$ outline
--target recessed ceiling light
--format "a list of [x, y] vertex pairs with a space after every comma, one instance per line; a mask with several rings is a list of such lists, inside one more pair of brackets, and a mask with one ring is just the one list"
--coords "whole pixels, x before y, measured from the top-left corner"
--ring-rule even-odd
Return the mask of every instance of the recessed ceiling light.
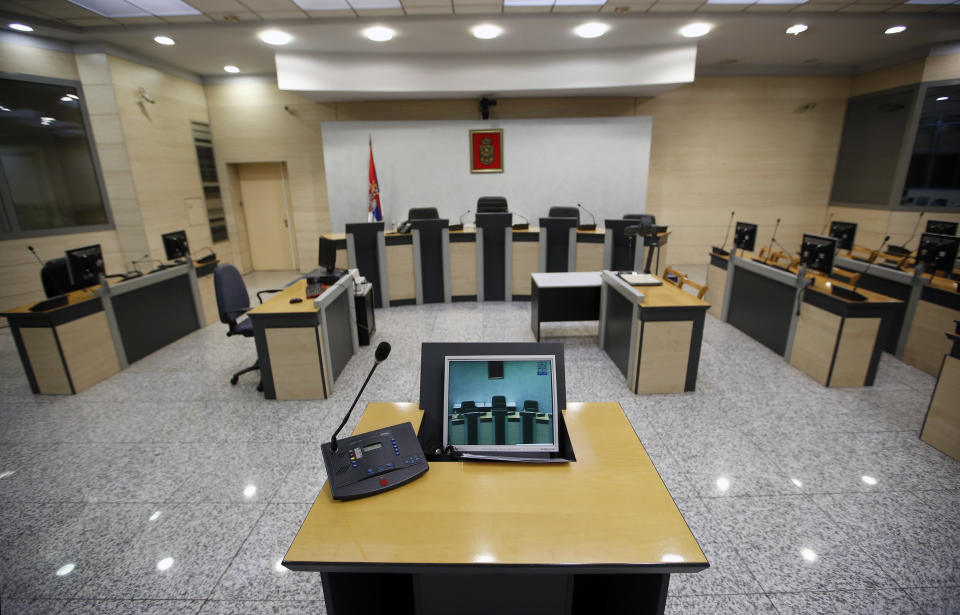
[[871, 476], [865, 475], [861, 477], [862, 482], [863, 482], [868, 485], [872, 486], [877, 484], [877, 479]]
[[240, 69], [236, 66], [232, 65], [227, 65], [223, 67], [226, 72], [231, 73], [239, 73]]
[[158, 570], [163, 571], [167, 570], [173, 565], [175, 560], [171, 557], [167, 557], [158, 561], [156, 566]]
[[264, 42], [271, 45], [285, 45], [291, 42], [293, 39], [292, 35], [279, 30], [267, 30], [259, 33], [258, 37]]
[[683, 37], [690, 38], [695, 38], [703, 36], [710, 32], [712, 29], [712, 25], [707, 23], [699, 22], [686, 25], [679, 30], [679, 32]]
[[477, 38], [486, 40], [495, 38], [502, 34], [503, 30], [502, 28], [493, 24], [480, 24], [470, 29], [471, 33]]
[[379, 42], [383, 42], [391, 40], [396, 33], [394, 30], [383, 26], [375, 26], [364, 29], [362, 32], [365, 37], [372, 41]]
[[608, 32], [610, 28], [609, 24], [598, 22], [588, 22], [574, 28], [574, 34], [583, 38], [596, 38], [601, 36]]
[[949, 97], [947, 96], [941, 96], [936, 98], [936, 101], [945, 101], [949, 100]]
[[28, 25], [20, 23], [11, 23], [7, 26], [14, 30], [25, 32], [30, 32], [34, 31], [34, 28]]
[[41, 119], [42, 122], [52, 122], [56, 121], [55, 118], [47, 116], [42, 116]]
[[73, 563], [69, 563], [63, 566], [62, 566], [54, 573], [58, 576], [64, 576], [68, 575], [75, 569], [76, 565]]
[[907, 29], [906, 26], [900, 25], [887, 28], [884, 33], [889, 35], [890, 34], [895, 34], [903, 32]]
[[170, 46], [175, 44], [175, 42], [172, 38], [165, 36], [160, 35], [154, 37], [154, 41], [162, 45]]
[[795, 24], [786, 29], [785, 33], [796, 36], [803, 32], [805, 32], [808, 28], [808, 26], [804, 24]]

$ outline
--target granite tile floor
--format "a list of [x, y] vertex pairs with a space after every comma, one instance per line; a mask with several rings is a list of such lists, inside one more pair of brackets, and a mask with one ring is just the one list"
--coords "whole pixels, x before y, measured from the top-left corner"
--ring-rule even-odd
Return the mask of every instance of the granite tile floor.
[[[0, 606], [3, 615], [22, 613], [323, 613], [319, 575], [288, 572], [278, 564], [325, 479], [318, 443], [330, 437], [371, 365], [374, 346], [364, 347], [347, 367], [332, 399], [312, 402], [267, 402], [255, 391], [256, 377], [248, 374], [233, 388], [228, 375], [256, 358], [251, 340], [225, 337], [225, 327], [217, 323], [190, 335], [77, 396], [32, 396], [22, 372], [9, 330], [0, 330]], [[935, 380], [885, 354], [874, 388], [826, 390], [736, 329], [708, 316], [696, 393], [636, 397], [595, 341], [595, 323], [544, 324], [544, 339], [565, 342], [568, 398], [575, 401], [619, 400], [713, 566], [707, 572], [673, 576], [667, 606], [668, 614], [960, 614], [960, 465], [917, 439]], [[377, 311], [377, 341], [389, 340], [394, 350], [372, 380], [361, 402], [417, 400], [421, 341], [532, 341], [528, 302], [414, 306]], [[248, 275], [251, 290], [282, 285], [292, 274]]]

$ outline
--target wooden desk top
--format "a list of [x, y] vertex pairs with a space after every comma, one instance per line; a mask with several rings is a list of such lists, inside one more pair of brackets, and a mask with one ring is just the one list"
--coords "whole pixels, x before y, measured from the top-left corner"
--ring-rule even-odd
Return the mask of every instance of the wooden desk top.
[[[101, 287], [98, 285], [89, 289], [73, 291], [67, 294], [67, 304], [39, 313], [50, 313], [74, 305], [88, 301], [95, 300], [99, 300], [99, 296], [95, 293]], [[25, 305], [3, 311], [0, 315], [35, 314], [29, 309], [38, 302], [38, 300]]]
[[644, 295], [643, 300], [637, 303], [643, 308], [701, 307], [705, 309], [710, 307], [710, 304], [666, 281], [662, 277], [653, 275], [665, 283], [659, 286], [631, 286], [612, 271], [607, 271], [607, 273], [618, 282], [628, 286]]
[[[313, 299], [306, 298], [306, 289], [307, 283], [305, 279], [301, 279], [279, 293], [274, 294], [260, 305], [247, 312], [247, 316], [285, 314], [303, 314], [314, 313], [319, 310], [314, 306]], [[293, 304], [289, 303], [290, 299], [295, 297], [301, 298], [302, 302]]]
[[[564, 416], [578, 461], [572, 463], [538, 464], [486, 462], [432, 462], [426, 475], [397, 489], [368, 498], [350, 501], [332, 501], [328, 484], [323, 487], [285, 557], [284, 564], [295, 568], [317, 563], [346, 568], [367, 568], [377, 565], [433, 565], [660, 566], [693, 572], [708, 567], [708, 562], [619, 405], [613, 402], [569, 404]], [[370, 403], [353, 433], [365, 432], [409, 420], [418, 428], [422, 415], [416, 404]]]
[[[819, 272], [808, 272], [807, 277], [815, 280], [815, 284], [809, 287], [808, 290], [819, 292], [850, 303], [902, 303], [902, 300], [890, 297], [877, 292], [871, 291], [862, 287], [858, 287], [855, 291], [867, 297], [867, 302], [853, 302], [831, 294], [830, 286], [837, 286], [852, 290], [853, 285], [829, 277]], [[856, 272], [851, 272], [836, 266], [835, 271], [839, 270], [842, 275], [855, 275]]]

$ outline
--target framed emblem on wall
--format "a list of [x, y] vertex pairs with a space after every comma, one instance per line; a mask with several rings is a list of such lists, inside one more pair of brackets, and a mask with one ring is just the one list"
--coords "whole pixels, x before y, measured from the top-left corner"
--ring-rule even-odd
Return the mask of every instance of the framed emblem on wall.
[[470, 130], [471, 168], [471, 173], [502, 173], [504, 169], [503, 162], [503, 129], [494, 130]]

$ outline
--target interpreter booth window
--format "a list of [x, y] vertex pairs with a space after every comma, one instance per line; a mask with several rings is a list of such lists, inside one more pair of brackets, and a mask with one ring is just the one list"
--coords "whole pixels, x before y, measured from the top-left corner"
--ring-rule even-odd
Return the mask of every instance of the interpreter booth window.
[[111, 221], [98, 164], [91, 144], [89, 125], [79, 84], [71, 81], [46, 79], [37, 81], [20, 78], [0, 78], [0, 227], [3, 236], [24, 236], [87, 231], [111, 228]]
[[923, 99], [920, 117], [909, 168], [900, 206], [958, 210], [960, 206], [960, 84], [954, 84], [927, 88]]

